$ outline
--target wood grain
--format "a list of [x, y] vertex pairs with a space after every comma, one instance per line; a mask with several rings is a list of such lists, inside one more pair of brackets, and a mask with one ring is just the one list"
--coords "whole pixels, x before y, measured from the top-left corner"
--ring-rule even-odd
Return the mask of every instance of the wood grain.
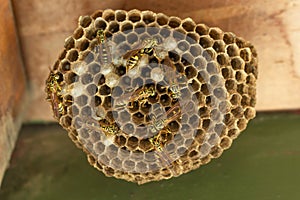
[[15, 26], [14, 19], [11, 7], [10, 1], [6, 0], [0, 0], [0, 78], [1, 82], [0, 87], [0, 186], [4, 172], [8, 165], [17, 137], [23, 114], [25, 102], [24, 98], [26, 85], [25, 78], [25, 72], [24, 70], [19, 47], [17, 40], [17, 36]]
[[136, 0], [125, 1], [121, 0], [116, 1], [110, 0], [106, 1], [78, 0], [74, 1], [66, 0], [55, 0], [50, 2], [34, 0], [12, 0], [16, 14], [24, 58], [33, 92], [33, 102], [27, 117], [27, 121], [52, 120], [51, 108], [44, 100], [44, 82], [48, 73], [48, 67], [53, 65], [63, 46], [64, 39], [71, 34], [76, 26], [78, 16], [90, 14], [95, 10], [108, 8], [129, 10], [135, 8], [143, 10], [148, 9], [157, 12], [163, 12], [168, 15], [176, 15], [183, 18], [190, 17], [199, 23], [205, 23], [210, 26], [217, 26], [226, 31], [230, 31], [252, 42], [258, 50], [259, 60], [258, 99], [257, 109], [261, 111], [300, 109], [300, 87], [300, 62], [298, 58], [300, 51], [300, 25], [296, 19], [300, 17], [300, 0], [268, 0], [264, 1], [254, 0], [229, 0], [225, 1], [213, 0], [208, 2], [196, 0], [187, 1], [171, 0], [160, 1], [150, 0], [146, 1]]

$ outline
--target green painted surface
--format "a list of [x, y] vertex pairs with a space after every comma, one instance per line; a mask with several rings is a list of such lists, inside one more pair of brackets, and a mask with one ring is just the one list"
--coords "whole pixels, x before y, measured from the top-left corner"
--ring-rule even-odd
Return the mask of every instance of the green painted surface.
[[121, 180], [106, 177], [88, 164], [84, 154], [74, 146], [62, 129], [56, 125], [30, 125], [24, 126], [14, 154], [11, 166], [7, 172], [0, 193], [0, 200], [68, 200], [131, 199], [135, 200], [146, 199], [191, 199], [210, 200], [214, 199], [231, 200], [261, 200], [274, 200], [278, 199], [289, 200], [300, 199], [300, 116], [291, 114], [262, 114], [250, 122], [247, 129], [221, 157], [198, 169], [179, 177], [164, 181], [149, 183], [141, 186]]

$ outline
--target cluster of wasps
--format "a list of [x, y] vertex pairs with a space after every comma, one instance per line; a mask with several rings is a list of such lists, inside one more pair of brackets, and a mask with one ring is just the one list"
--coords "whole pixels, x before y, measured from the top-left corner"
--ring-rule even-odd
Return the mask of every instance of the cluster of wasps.
[[51, 102], [54, 115], [55, 118], [57, 119], [64, 114], [65, 110], [63, 104], [63, 98], [61, 94], [62, 89], [59, 79], [60, 81], [60, 77], [58, 73], [54, 73], [54, 71], [51, 71], [49, 76], [47, 80], [46, 81], [46, 89], [47, 95], [46, 100]]
[[[153, 148], [157, 150], [160, 158], [170, 164], [171, 160], [165, 155], [163, 155], [163, 147], [166, 142], [165, 138], [163, 137], [163, 133], [172, 133], [166, 126], [171, 122], [179, 118], [181, 113], [179, 104], [178, 102], [170, 108], [165, 114], [157, 118], [153, 116], [151, 121], [150, 130], [153, 133], [158, 133], [153, 137], [149, 139], [150, 143], [152, 144]], [[134, 69], [138, 67], [143, 57], [153, 55], [160, 60], [163, 59], [157, 54], [158, 40], [155, 38], [146, 38], [139, 47], [124, 54], [123, 59], [127, 62], [125, 62], [127, 72]], [[125, 106], [130, 102], [132, 106], [134, 101], [138, 101], [141, 106], [146, 104], [150, 96], [155, 96], [156, 92], [154, 86], [148, 87], [143, 87], [133, 92], [129, 92], [125, 94], [117, 101], [115, 103], [116, 106], [121, 108]], [[181, 95], [177, 80], [176, 68], [168, 56], [164, 56], [163, 70], [168, 80], [169, 84], [169, 89], [171, 93], [171, 97], [176, 100], [176, 99], [180, 98]], [[100, 44], [99, 49], [100, 54], [101, 52], [101, 57], [100, 61], [104, 64], [108, 64], [112, 57], [106, 42], [105, 43], [106, 38], [105, 33], [101, 28], [97, 32], [98, 43]], [[100, 123], [102, 130], [108, 135], [113, 135], [117, 134], [119, 130], [117, 125], [111, 124], [106, 124]], [[172, 69], [168, 69], [169, 66]]]
[[[165, 59], [164, 60], [162, 69], [165, 73], [167, 78], [170, 85], [169, 87], [171, 94], [172, 98], [177, 99], [180, 97], [180, 92], [177, 80], [176, 68], [169, 57], [167, 56], [166, 52], [161, 53], [164, 51], [161, 47], [159, 48], [158, 40], [155, 38], [145, 38], [140, 46], [133, 50], [129, 51], [123, 55], [123, 59], [126, 60], [126, 66], [127, 72], [136, 68], [139, 67], [140, 62], [144, 56], [149, 56], [153, 54], [159, 60]], [[112, 56], [107, 43], [105, 33], [103, 29], [99, 29], [97, 32], [97, 37], [100, 48], [95, 51], [101, 53], [100, 62], [105, 65], [105, 64], [109, 64], [112, 59]], [[129, 100], [142, 100], [141, 104], [145, 104], [145, 99], [150, 96], [154, 96], [152, 88], [144, 88], [145, 91], [137, 91], [134, 95], [138, 94], [139, 98], [136, 96]], [[172, 69], [166, 69], [166, 66]]]
[[[165, 155], [163, 155], [163, 147], [166, 142], [162, 132], [171, 133], [169, 129], [165, 128], [170, 122], [180, 117], [180, 111], [174, 111], [176, 110], [180, 110], [178, 101], [174, 106], [169, 109], [164, 115], [158, 118], [153, 115], [150, 126], [150, 131], [153, 133], [158, 133], [153, 137], [148, 139], [152, 145], [155, 150], [157, 150], [160, 158], [168, 163], [172, 161]], [[138, 67], [142, 58], [145, 56], [153, 55], [159, 59], [162, 60], [160, 56], [157, 55], [158, 40], [154, 38], [146, 38], [139, 47], [124, 54], [123, 58], [126, 62], [126, 68], [127, 72]], [[62, 87], [59, 74], [51, 71], [46, 83], [47, 100], [51, 101], [55, 119], [59, 119], [65, 112], [63, 100], [63, 96], [61, 95]], [[147, 102], [149, 97], [157, 95], [154, 86], [143, 87], [133, 92], [123, 95], [121, 99], [116, 105], [121, 107], [127, 105], [128, 101], [131, 102], [138, 101], [141, 106], [144, 106]], [[164, 60], [163, 65], [168, 67], [163, 67], [163, 71], [164, 71], [169, 83], [169, 89], [171, 93], [171, 97], [177, 100], [180, 96], [180, 91], [177, 82], [176, 68], [168, 56], [164, 56]], [[103, 65], [107, 65], [111, 64], [112, 58], [110, 48], [106, 40], [105, 32], [102, 28], [96, 31], [96, 37], [98, 41], [98, 44], [94, 50], [100, 55], [98, 61]], [[96, 127], [96, 123], [99, 125], [103, 133], [107, 136], [115, 136], [120, 130], [116, 123], [111, 123], [104, 119], [92, 121], [91, 127]], [[172, 69], [167, 69], [169, 67]]]
[[152, 116], [152, 123], [150, 126], [150, 131], [154, 134], [155, 134], [153, 137], [149, 138], [149, 140], [155, 150], [157, 150], [156, 153], [160, 159], [168, 165], [170, 165], [172, 162], [171, 158], [165, 153], [164, 154], [163, 148], [167, 142], [168, 140], [167, 134], [168, 135], [172, 134], [171, 130], [167, 127], [168, 124], [173, 121], [180, 118], [181, 114], [181, 108], [179, 102], [177, 102], [166, 112], [164, 114], [157, 118], [156, 116]]

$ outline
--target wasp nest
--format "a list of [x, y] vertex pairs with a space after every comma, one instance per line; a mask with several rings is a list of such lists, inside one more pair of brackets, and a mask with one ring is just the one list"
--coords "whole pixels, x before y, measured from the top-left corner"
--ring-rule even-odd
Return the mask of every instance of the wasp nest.
[[220, 156], [224, 150], [230, 148], [232, 141], [246, 128], [247, 122], [255, 116], [257, 65], [256, 51], [251, 44], [229, 32], [224, 32], [218, 28], [210, 28], [203, 24], [197, 24], [189, 18], [183, 20], [177, 17], [169, 17], [161, 13], [156, 14], [150, 11], [142, 11], [105, 10], [96, 12], [90, 16], [80, 17], [78, 27], [71, 36], [66, 39], [64, 49], [51, 71], [46, 84], [47, 99], [51, 102], [55, 118], [67, 130], [72, 141], [86, 153], [91, 164], [106, 175], [142, 184], [148, 182], [175, 177], [192, 170]]

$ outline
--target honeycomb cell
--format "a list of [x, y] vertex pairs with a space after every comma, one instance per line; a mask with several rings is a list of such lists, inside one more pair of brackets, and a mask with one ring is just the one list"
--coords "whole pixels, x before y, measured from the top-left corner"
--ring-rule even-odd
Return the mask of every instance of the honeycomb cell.
[[106, 80], [104, 75], [102, 74], [98, 74], [96, 78], [94, 79], [98, 80], [98, 86], [100, 86], [106, 83]]
[[247, 74], [243, 71], [236, 71], [235, 78], [239, 83], [244, 83], [247, 76]]
[[103, 143], [99, 142], [97, 143], [96, 143], [95, 147], [94, 147], [96, 152], [99, 154], [103, 153], [104, 152], [106, 147]]
[[209, 35], [212, 39], [217, 40], [221, 40], [223, 37], [223, 31], [221, 29], [217, 28], [210, 28], [209, 31]]
[[82, 95], [78, 97], [77, 97], [75, 101], [77, 105], [78, 105], [82, 107], [87, 104], [88, 100], [88, 97], [86, 95]]
[[182, 23], [182, 26], [187, 32], [192, 31], [195, 29], [196, 25], [194, 21], [188, 18], [187, 19], [180, 23]]
[[182, 41], [178, 44], [178, 48], [182, 51], [187, 51], [190, 47], [190, 46], [186, 41]]
[[198, 43], [200, 38], [201, 37], [197, 34], [192, 32], [193, 33], [188, 32], [190, 33], [187, 33], [186, 39], [190, 45], [194, 45]]
[[234, 128], [235, 129], [230, 129], [228, 132], [228, 136], [232, 139], [238, 138], [237, 137], [239, 134], [240, 133], [238, 129]]
[[235, 39], [236, 37], [233, 33], [227, 32], [226, 33], [225, 32], [223, 36], [223, 40], [227, 45], [230, 44], [235, 43]]
[[248, 95], [244, 95], [242, 96], [241, 105], [244, 107], [249, 106], [251, 103], [250, 104], [251, 100]]
[[218, 53], [225, 52], [225, 43], [221, 40], [219, 41], [215, 41], [213, 45], [213, 49]]
[[71, 69], [70, 66], [70, 62], [69, 62], [65, 60], [61, 63], [61, 70], [64, 72], [66, 72], [70, 70]]
[[231, 68], [225, 67], [227, 68], [222, 68], [221, 73], [222, 71], [222, 77], [223, 75], [224, 79], [228, 79], [233, 78], [233, 70]]
[[243, 59], [242, 59], [239, 57], [234, 57], [231, 61], [231, 66], [232, 66], [234, 70], [239, 70], [244, 69], [244, 67], [245, 63], [244, 63]]
[[199, 42], [202, 47], [205, 48], [212, 47], [212, 46], [214, 42], [211, 38], [204, 36], [200, 38], [200, 42]]
[[242, 118], [240, 119], [239, 119], [237, 123], [237, 128], [238, 126], [239, 130], [244, 130], [246, 128], [248, 121], [246, 119]]
[[[145, 32], [146, 30], [146, 24], [143, 22], [138, 22], [134, 27], [134, 31], [139, 34], [141, 34]], [[128, 27], [129, 29], [129, 26]]]
[[217, 98], [221, 100], [226, 98], [226, 93], [224, 89], [222, 88], [217, 88], [213, 90], [213, 95]]
[[207, 66], [206, 70], [210, 75], [217, 74], [218, 74], [219, 70], [219, 68], [215, 62], [210, 62], [206, 64], [208, 65]]
[[239, 49], [237, 45], [235, 44], [231, 44], [227, 46], [226, 49], [227, 54], [231, 57], [238, 56], [239, 54]]
[[136, 34], [132, 33], [128, 35], [127, 36], [127, 41], [129, 44], [133, 44], [138, 41], [138, 36]]
[[227, 131], [226, 127], [223, 123], [219, 123], [218, 125], [217, 123], [214, 129], [215, 133], [220, 137], [222, 137], [226, 134], [227, 134], [226, 130]]
[[161, 13], [157, 14], [157, 23], [161, 26], [162, 26], [167, 24], [169, 19], [168, 18], [167, 16]]
[[200, 91], [205, 95], [209, 95], [210, 93], [209, 88], [207, 84], [202, 84], [201, 87]]
[[249, 120], [254, 118], [255, 116], [255, 110], [254, 109], [249, 107], [249, 108], [246, 109], [244, 113], [246, 119]]
[[194, 60], [193, 61], [193, 56], [189, 53], [185, 53], [184, 55], [183, 53], [181, 60], [181, 64], [183, 64], [185, 66], [191, 65], [192, 64]]
[[137, 22], [141, 20], [141, 17], [140, 12], [133, 10], [128, 12], [128, 17], [129, 21], [133, 22], [133, 23]]
[[106, 22], [109, 22], [114, 20], [115, 18], [115, 14], [113, 10], [107, 9], [109, 10], [104, 10], [102, 17]]
[[220, 157], [223, 152], [223, 149], [217, 146], [213, 147], [215, 148], [212, 148], [210, 155], [213, 157], [211, 158], [216, 158]]
[[91, 74], [87, 73], [85, 74], [84, 74], [80, 77], [81, 79], [82, 84], [86, 85], [91, 83], [93, 80], [93, 78]]
[[196, 27], [196, 34], [197, 32], [200, 36], [204, 35], [207, 35], [208, 33], [208, 27], [206, 25], [202, 24], [198, 24]]
[[111, 163], [113, 168], [118, 169], [121, 167], [122, 167], [122, 161], [118, 158], [116, 158], [112, 160]]
[[79, 23], [81, 27], [85, 28], [89, 26], [91, 24], [92, 20], [90, 16], [84, 16], [79, 18]]
[[[61, 60], [65, 59], [67, 52], [68, 51], [64, 50], [60, 53], [58, 60]], [[58, 62], [60, 61], [58, 61], [54, 64], [53, 69], [56, 70], [57, 69], [60, 63]]]
[[72, 118], [68, 116], [66, 116], [62, 117], [62, 121], [61, 119], [63, 125], [67, 127], [70, 126], [71, 126], [72, 122]]
[[171, 52], [173, 51], [167, 53], [169, 54], [168, 57], [174, 62], [178, 62], [180, 60], [180, 56], [175, 52]]
[[67, 59], [71, 62], [73, 62], [77, 60], [79, 55], [77, 50], [73, 49], [74, 50], [69, 51], [67, 55]]
[[101, 10], [97, 10], [91, 15], [92, 19], [96, 19], [100, 17], [102, 17], [103, 11]]
[[249, 62], [251, 59], [251, 52], [249, 48], [243, 48], [245, 49], [241, 49], [240, 52], [240, 56], [245, 62]]
[[134, 114], [133, 113], [132, 120], [134, 123], [139, 125], [140, 124], [144, 122], [144, 115], [140, 112], [138, 112]]
[[202, 54], [204, 58], [208, 61], [212, 61], [215, 60], [217, 55], [214, 49], [212, 48], [208, 48], [204, 50]]
[[200, 85], [200, 83], [195, 79], [193, 79], [190, 85], [191, 85], [192, 89], [195, 91], [199, 91]]
[[204, 119], [202, 123], [202, 128], [207, 131], [207, 130], [209, 127], [211, 122], [210, 119]]
[[144, 24], [149, 24], [155, 21], [155, 17], [154, 13], [150, 12], [143, 12], [142, 15], [143, 15], [142, 20], [146, 23]]
[[87, 154], [89, 163], [106, 175], [141, 184], [181, 175], [208, 163], [211, 159], [219, 157], [232, 143], [246, 127], [249, 120], [255, 117], [257, 66], [257, 53], [253, 45], [232, 33], [209, 27], [204, 24], [197, 24], [190, 18], [184, 19], [150, 11], [132, 10], [128, 11], [107, 9], [94, 12], [91, 16], [79, 17], [77, 29], [65, 41], [64, 46], [47, 79], [46, 86], [47, 97], [60, 124], [66, 129], [71, 140]]
[[218, 54], [217, 57], [217, 61], [219, 64], [220, 65], [227, 65], [228, 63], [228, 56], [224, 53], [220, 53], [222, 54]]
[[227, 136], [226, 136], [221, 139], [221, 143], [220, 144], [221, 148], [225, 149], [224, 150], [229, 148], [231, 146], [232, 142], [232, 140]]
[[227, 91], [232, 92], [233, 92], [237, 89], [237, 85], [236, 81], [232, 79], [228, 79], [227, 81], [226, 79], [225, 86], [227, 90]]
[[111, 94], [111, 88], [110, 87], [106, 85], [102, 85], [100, 88], [99, 92], [101, 96], [102, 95], [105, 96]]
[[238, 47], [241, 48], [245, 48], [246, 44], [246, 41], [243, 39], [239, 37], [237, 37], [235, 42]]
[[101, 98], [98, 96], [94, 96], [94, 98], [93, 103], [95, 107], [99, 106], [102, 102]]
[[231, 110], [233, 111], [231, 111], [234, 117], [237, 118], [242, 118], [244, 115], [244, 111], [242, 107], [239, 106], [233, 109]]
[[220, 81], [221, 83], [221, 79], [219, 75], [212, 75], [209, 80], [209, 82], [213, 87], [217, 86], [221, 84]]
[[102, 103], [103, 107], [107, 110], [111, 109], [113, 103], [112, 100], [111, 96], [106, 96], [108, 97], [105, 97], [103, 102]]
[[[84, 32], [82, 28], [80, 27], [78, 27], [74, 32], [73, 39], [77, 40], [81, 38], [83, 36]], [[68, 42], [64, 44], [66, 45], [70, 44], [68, 43]]]
[[82, 108], [81, 111], [81, 115], [85, 117], [91, 116], [92, 112], [92, 110], [90, 106], [86, 106]]
[[108, 27], [108, 31], [112, 32], [110, 33], [115, 33], [119, 31], [119, 24], [117, 22], [114, 22], [110, 23]]
[[137, 138], [133, 136], [131, 137], [129, 137], [127, 141], [126, 146], [130, 149], [134, 149], [138, 146], [138, 142], [139, 142], [138, 138]]
[[169, 20], [168, 25], [172, 28], [176, 28], [180, 26], [181, 24], [181, 20], [179, 18], [175, 17], [170, 17]]
[[167, 94], [163, 94], [165, 95], [161, 95], [160, 98], [160, 102], [162, 105], [167, 107], [167, 105], [168, 107], [171, 102], [171, 99], [169, 95]]
[[118, 10], [115, 12], [116, 20], [119, 22], [125, 21], [127, 14], [125, 11], [121, 10]]
[[75, 47], [75, 41], [73, 37], [70, 37], [66, 39], [65, 44], [64, 46], [66, 50], [69, 50]]
[[186, 76], [188, 79], [192, 79], [196, 77], [197, 75], [197, 71], [194, 67], [190, 66], [186, 68], [185, 71]]

